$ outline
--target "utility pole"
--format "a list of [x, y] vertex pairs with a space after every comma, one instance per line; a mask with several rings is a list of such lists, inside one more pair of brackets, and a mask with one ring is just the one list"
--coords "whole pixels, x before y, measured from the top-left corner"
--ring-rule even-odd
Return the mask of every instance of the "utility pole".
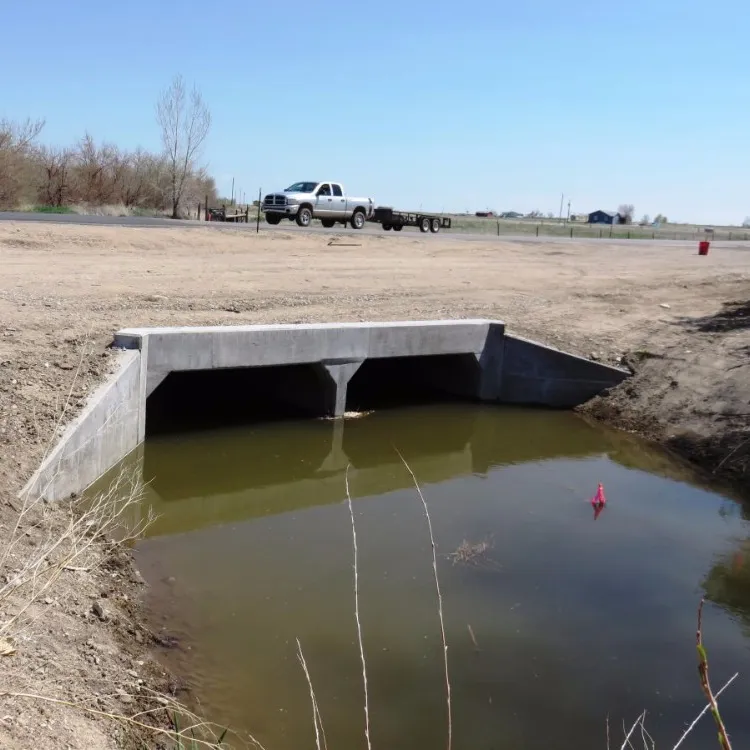
[[234, 191], [235, 179], [233, 176], [232, 180], [231, 197], [231, 202], [233, 206], [234, 204]]
[[559, 214], [559, 220], [562, 221], [563, 206], [564, 200], [564, 194], [561, 194], [561, 198]]
[[566, 222], [567, 224], [570, 220], [570, 212], [571, 202], [572, 201], [568, 200], [567, 209], [567, 215]]

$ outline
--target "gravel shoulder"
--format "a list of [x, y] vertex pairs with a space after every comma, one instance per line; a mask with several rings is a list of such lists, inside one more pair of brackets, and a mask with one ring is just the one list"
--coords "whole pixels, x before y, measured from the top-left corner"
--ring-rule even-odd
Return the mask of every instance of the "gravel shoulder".
[[[406, 235], [333, 236], [280, 231], [251, 233], [213, 228], [152, 228], [3, 222], [0, 228], [0, 533], [7, 539], [18, 519], [18, 491], [40, 461], [59, 424], [66, 422], [110, 369], [109, 345], [113, 331], [125, 326], [188, 325], [489, 317], [503, 319], [514, 332], [603, 361], [629, 363], [636, 372], [631, 380], [584, 407], [590, 415], [664, 443], [715, 475], [747, 481], [750, 463], [750, 246], [714, 247], [706, 258], [690, 245], [509, 241], [465, 242]], [[139, 698], [131, 705], [124, 695], [177, 690], [158, 666], [158, 642], [140, 624], [136, 603], [141, 582], [126, 552], [113, 554], [102, 546], [99, 566], [89, 571], [67, 571], [33, 608], [34, 621], [15, 644], [16, 654], [0, 658], [0, 748], [111, 748], [127, 746], [129, 735], [109, 719], [28, 698], [10, 698], [2, 692], [40, 694], [64, 700], [98, 700], [101, 706], [131, 713], [145, 703]], [[41, 538], [66, 524], [67, 507], [45, 507], [38, 518], [30, 519], [17, 555], [31, 554]], [[20, 606], [19, 600], [0, 601], [0, 623]], [[91, 607], [101, 602], [110, 613], [102, 620]], [[2, 575], [12, 575], [13, 555]]]

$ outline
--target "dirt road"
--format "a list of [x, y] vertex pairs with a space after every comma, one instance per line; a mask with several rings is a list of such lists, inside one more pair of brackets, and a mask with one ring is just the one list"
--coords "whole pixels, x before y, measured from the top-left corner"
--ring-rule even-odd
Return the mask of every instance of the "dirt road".
[[[39, 462], [67, 399], [71, 405], [65, 420], [109, 368], [107, 346], [115, 329], [127, 326], [182, 325], [490, 317], [505, 320], [511, 330], [547, 343], [606, 361], [631, 362], [637, 373], [628, 383], [588, 407], [593, 414], [676, 447], [711, 471], [748, 478], [750, 405], [750, 247], [714, 248], [708, 257], [698, 257], [697, 248], [639, 243], [465, 242], [404, 235], [335, 237], [276, 231], [256, 235], [214, 228], [144, 228], [0, 223], [0, 525], [13, 527], [15, 494]], [[91, 597], [98, 596], [103, 580], [93, 573], [61, 578], [49, 608], [53, 613], [15, 656], [12, 685], [16, 691], [89, 695], [132, 678], [132, 661], [122, 655], [122, 628], [90, 617]], [[115, 739], [100, 726], [62, 708], [46, 706], [46, 718], [17, 698], [7, 710], [6, 728], [15, 746], [56, 747], [112, 747]], [[93, 628], [104, 645], [95, 653], [86, 645]], [[70, 648], [60, 649], [59, 633], [66, 632]]]

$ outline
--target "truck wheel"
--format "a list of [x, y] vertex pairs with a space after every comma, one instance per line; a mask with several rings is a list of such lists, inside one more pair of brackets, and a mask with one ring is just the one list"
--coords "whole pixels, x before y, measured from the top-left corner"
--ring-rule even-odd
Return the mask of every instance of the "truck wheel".
[[430, 231], [430, 227], [431, 223], [429, 217], [422, 217], [419, 222], [419, 227], [421, 232], [426, 233]]
[[440, 220], [436, 218], [433, 218], [431, 222], [430, 229], [431, 233], [438, 233], [440, 229]]
[[278, 225], [281, 221], [281, 216], [270, 214], [266, 214], [266, 220], [268, 224], [273, 225]]
[[364, 228], [366, 220], [365, 214], [362, 210], [358, 209], [353, 214], [351, 218], [351, 224], [352, 228], [359, 230]]
[[394, 228], [389, 224], [383, 224], [382, 227], [385, 231], [389, 231]]
[[399, 232], [403, 230], [403, 225], [394, 225], [393, 229], [395, 230], [393, 231], [399, 231]]
[[322, 226], [325, 228], [331, 228], [335, 226], [335, 220], [326, 219], [322, 219], [324, 220], [321, 220]]
[[312, 210], [308, 207], [301, 207], [296, 216], [296, 222], [298, 226], [306, 228], [310, 226], [313, 217]]

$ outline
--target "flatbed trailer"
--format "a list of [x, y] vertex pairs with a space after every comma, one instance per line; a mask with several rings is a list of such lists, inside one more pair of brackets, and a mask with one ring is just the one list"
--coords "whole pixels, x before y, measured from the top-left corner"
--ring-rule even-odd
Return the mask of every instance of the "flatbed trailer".
[[368, 221], [381, 224], [384, 230], [401, 231], [404, 226], [418, 227], [422, 233], [432, 232], [436, 233], [443, 229], [451, 229], [451, 221], [450, 217], [444, 217], [428, 214], [396, 211], [389, 207], [376, 207]]

